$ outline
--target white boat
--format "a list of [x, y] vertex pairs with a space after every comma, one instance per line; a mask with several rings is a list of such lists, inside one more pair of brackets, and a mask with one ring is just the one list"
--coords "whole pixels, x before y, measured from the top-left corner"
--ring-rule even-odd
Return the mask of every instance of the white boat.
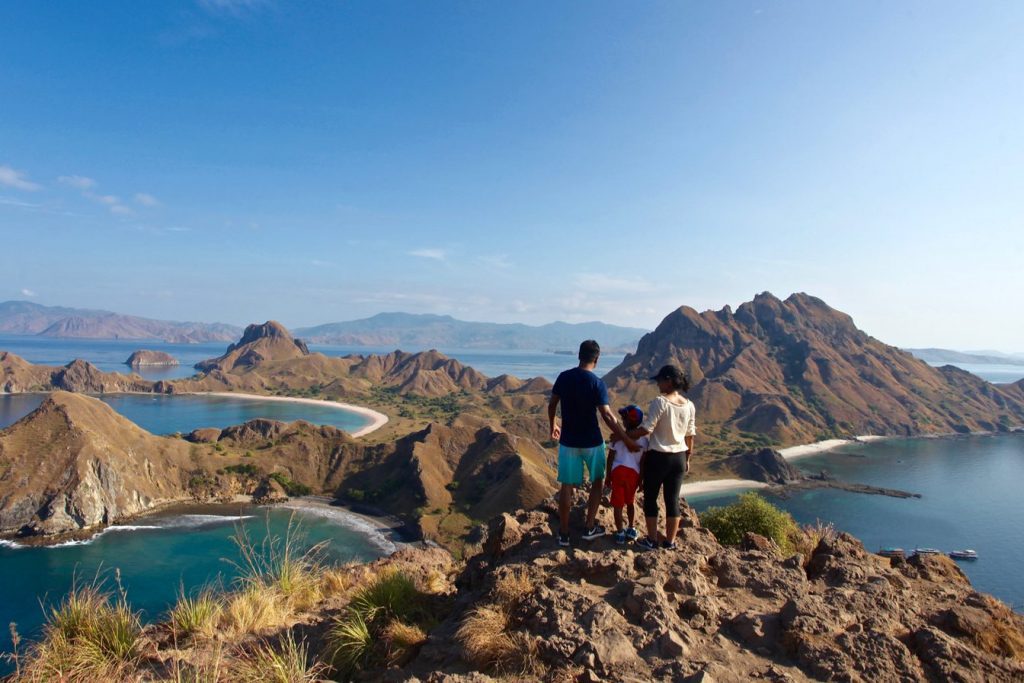
[[890, 547], [883, 547], [876, 553], [879, 555], [885, 557], [904, 557], [905, 552], [902, 548]]
[[913, 552], [917, 555], [937, 555], [942, 554], [940, 550], [933, 548], [929, 548], [915, 548]]
[[970, 560], [974, 560], [978, 559], [978, 555], [976, 551], [972, 549], [966, 549], [964, 550], [958, 550], [950, 552], [949, 556], [954, 559]]

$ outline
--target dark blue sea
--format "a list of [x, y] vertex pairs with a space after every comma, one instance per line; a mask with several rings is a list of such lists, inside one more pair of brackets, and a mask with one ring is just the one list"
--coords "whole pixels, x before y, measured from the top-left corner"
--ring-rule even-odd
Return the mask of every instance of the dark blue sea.
[[[824, 489], [800, 492], [789, 498], [771, 498], [772, 502], [790, 512], [799, 523], [810, 524], [818, 520], [827, 521], [861, 539], [870, 552], [885, 547], [932, 547], [947, 551], [971, 548], [978, 552], [980, 560], [959, 563], [977, 589], [995, 595], [1019, 611], [1024, 609], [1024, 579], [1020, 569], [1024, 564], [1024, 510], [1019, 491], [1024, 478], [1024, 434], [1017, 433], [992, 436], [896, 439], [844, 446], [829, 452], [791, 461], [804, 471], [816, 473], [824, 469], [841, 480], [920, 493], [921, 499], [905, 499]], [[698, 510], [735, 501], [736, 494], [693, 496], [689, 501]]]

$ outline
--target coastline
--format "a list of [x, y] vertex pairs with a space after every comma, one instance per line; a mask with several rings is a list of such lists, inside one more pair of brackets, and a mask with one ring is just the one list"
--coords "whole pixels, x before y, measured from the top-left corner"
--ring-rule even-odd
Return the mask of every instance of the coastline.
[[701, 481], [683, 484], [681, 494], [683, 497], [713, 493], [718, 493], [736, 490], [768, 488], [771, 484], [755, 480], [739, 479], [731, 478], [729, 479], [721, 479]]
[[891, 437], [875, 435], [858, 435], [851, 439], [831, 439], [779, 449], [779, 452], [785, 460], [790, 460], [810, 455], [813, 455], [832, 450], [841, 446], [859, 443], [866, 443], [874, 441], [883, 440]]
[[389, 420], [388, 416], [384, 414], [366, 407], [343, 403], [335, 401], [309, 398], [272, 396], [232, 392], [187, 392], [187, 395], [209, 396], [283, 402], [330, 407], [355, 413], [370, 419], [370, 424], [350, 433], [353, 438], [357, 438], [365, 436], [385, 425]]

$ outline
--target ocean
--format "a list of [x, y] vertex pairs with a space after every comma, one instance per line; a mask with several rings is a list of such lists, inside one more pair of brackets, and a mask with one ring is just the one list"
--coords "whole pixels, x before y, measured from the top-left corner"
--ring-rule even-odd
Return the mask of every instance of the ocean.
[[[103, 371], [127, 373], [131, 370], [124, 363], [134, 350], [147, 349], [166, 352], [179, 360], [180, 366], [139, 368], [138, 374], [149, 380], [185, 378], [196, 374], [193, 364], [223, 354], [228, 346], [224, 343], [173, 344], [158, 341], [116, 340], [52, 339], [32, 336], [6, 335], [0, 337], [0, 350], [9, 351], [35, 364], [62, 365], [79, 358], [88, 361]], [[553, 382], [558, 373], [577, 364], [575, 356], [559, 354], [547, 351], [442, 348], [437, 350], [490, 377], [507, 374], [523, 379], [541, 376]], [[325, 345], [309, 345], [310, 350], [330, 356], [385, 354], [394, 351], [394, 347], [376, 347]], [[624, 359], [624, 353], [607, 353], [599, 360], [598, 373], [608, 372]], [[429, 350], [425, 347], [401, 349], [408, 352]]]
[[[868, 550], [874, 552], [883, 547], [935, 547], [945, 552], [969, 548], [978, 551], [979, 560], [959, 563], [977, 589], [994, 595], [1019, 611], [1024, 610], [1024, 580], [1019, 570], [1024, 564], [1024, 546], [1021, 542], [1021, 531], [1024, 527], [1024, 505], [1020, 504], [1019, 487], [1024, 478], [1024, 433], [998, 435], [895, 439], [846, 446], [824, 453], [791, 461], [802, 470], [813, 474], [825, 470], [840, 480], [921, 493], [921, 499], [904, 499], [824, 489], [799, 492], [786, 499], [768, 496], [773, 503], [786, 510], [802, 525], [825, 520], [861, 539]], [[738, 494], [692, 496], [689, 501], [699, 512], [710, 506], [732, 503]]]
[[[0, 624], [16, 623], [19, 634], [31, 640], [40, 635], [46, 609], [57, 604], [73, 585], [91, 585], [99, 580], [105, 590], [118, 591], [117, 575], [132, 607], [140, 611], [145, 622], [159, 620], [176, 601], [179, 591], [192, 592], [208, 585], [230, 588], [239, 574], [237, 545], [232, 541], [237, 529], [244, 529], [257, 547], [266, 537], [284, 538], [292, 524], [292, 538], [301, 539], [298, 547], [311, 548], [315, 543], [326, 542], [322, 558], [329, 563], [367, 562], [394, 551], [394, 543], [361, 519], [342, 510], [313, 505], [294, 509], [241, 506], [191, 506], [141, 517], [130, 526], [114, 527], [88, 541], [48, 547], [19, 547], [0, 541]], [[9, 652], [12, 646], [6, 627], [0, 637], [0, 649]], [[0, 676], [10, 670], [0, 661]]]

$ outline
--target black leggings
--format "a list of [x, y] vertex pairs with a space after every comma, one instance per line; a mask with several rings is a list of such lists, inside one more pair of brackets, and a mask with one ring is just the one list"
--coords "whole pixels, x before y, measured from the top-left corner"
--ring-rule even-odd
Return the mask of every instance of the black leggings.
[[664, 497], [667, 517], [679, 517], [681, 513], [679, 500], [684, 477], [686, 452], [670, 453], [648, 450], [644, 458], [643, 471], [644, 513], [646, 517], [656, 517], [658, 513], [658, 491], [664, 484]]

